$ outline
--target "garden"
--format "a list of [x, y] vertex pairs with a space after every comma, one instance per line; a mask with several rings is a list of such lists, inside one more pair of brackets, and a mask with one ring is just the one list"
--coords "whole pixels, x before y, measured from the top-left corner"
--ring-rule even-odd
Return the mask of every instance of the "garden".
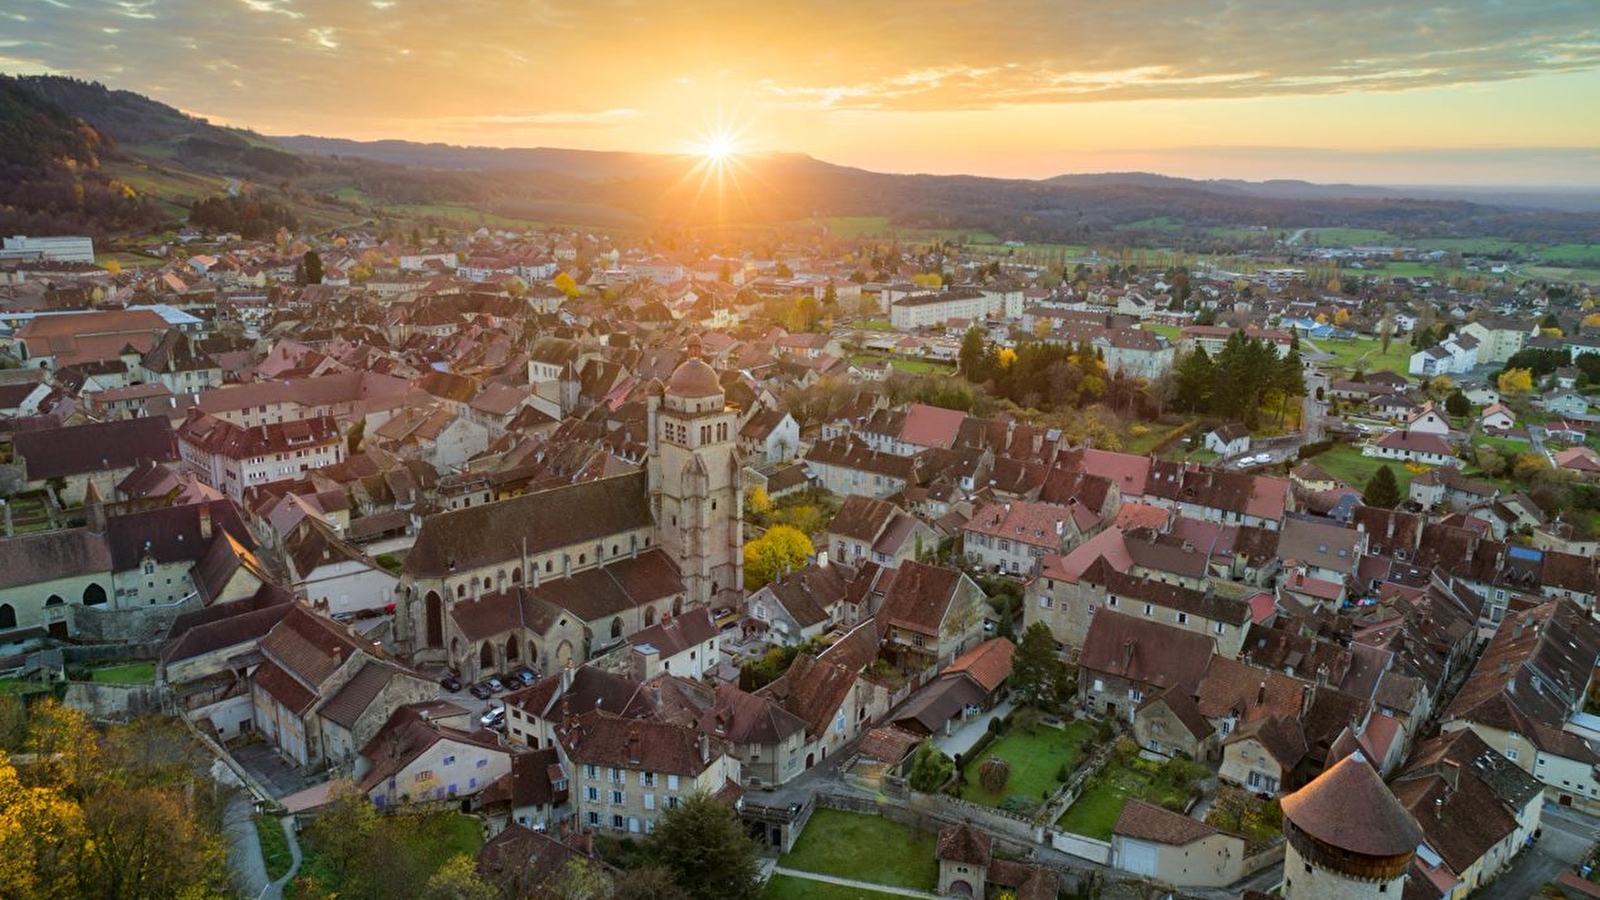
[[1016, 714], [1012, 725], [963, 765], [960, 797], [973, 803], [1020, 812], [1036, 806], [1056, 791], [1082, 762], [1093, 742], [1094, 727], [1091, 723], [1074, 721], [1049, 724], [1042, 717], [1024, 712]]
[[[791, 852], [779, 859], [779, 867], [896, 887], [930, 891], [937, 886], [938, 870], [934, 854], [938, 836], [930, 832], [922, 832], [878, 816], [817, 807]], [[769, 897], [826, 896], [815, 889], [822, 886], [807, 880], [798, 891], [773, 893], [769, 887]]]
[[1282, 835], [1283, 817], [1281, 806], [1276, 799], [1265, 799], [1231, 785], [1221, 785], [1218, 790], [1205, 817], [1205, 822], [1225, 831], [1241, 835], [1246, 839], [1247, 852], [1252, 852]]
[[1129, 799], [1138, 799], [1177, 812], [1184, 812], [1198, 793], [1199, 785], [1210, 773], [1202, 765], [1178, 756], [1160, 763], [1141, 758], [1131, 740], [1123, 738], [1118, 740], [1118, 748], [1104, 769], [1089, 779], [1082, 793], [1058, 820], [1057, 828], [1096, 839], [1108, 840], [1124, 805]]

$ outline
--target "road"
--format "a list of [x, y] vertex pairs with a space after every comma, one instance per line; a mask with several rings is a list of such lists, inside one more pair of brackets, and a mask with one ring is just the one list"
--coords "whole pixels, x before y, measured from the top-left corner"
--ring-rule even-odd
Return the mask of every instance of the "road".
[[1541, 885], [1551, 880], [1560, 872], [1577, 864], [1600, 835], [1596, 819], [1547, 802], [1542, 813], [1542, 837], [1533, 847], [1522, 852], [1505, 872], [1475, 896], [1484, 900], [1527, 900], [1538, 896]]
[[1542, 426], [1530, 425], [1527, 429], [1530, 442], [1535, 452], [1542, 456], [1554, 467], [1556, 463], [1553, 453], [1549, 451], [1544, 442], [1545, 430]]

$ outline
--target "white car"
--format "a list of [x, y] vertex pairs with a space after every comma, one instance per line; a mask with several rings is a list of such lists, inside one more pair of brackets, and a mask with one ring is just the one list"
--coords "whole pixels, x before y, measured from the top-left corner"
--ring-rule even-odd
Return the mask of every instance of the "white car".
[[500, 721], [504, 719], [506, 713], [503, 705], [498, 706], [491, 706], [487, 710], [480, 718], [480, 723], [485, 727], [493, 728]]

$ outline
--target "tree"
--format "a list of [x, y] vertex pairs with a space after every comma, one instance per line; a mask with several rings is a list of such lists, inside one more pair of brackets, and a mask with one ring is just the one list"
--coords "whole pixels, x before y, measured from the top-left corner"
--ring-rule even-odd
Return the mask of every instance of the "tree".
[[307, 835], [318, 848], [319, 858], [328, 868], [337, 883], [343, 884], [362, 862], [377, 825], [377, 813], [373, 803], [348, 780], [334, 785], [330, 791], [331, 799], [306, 828]]
[[773, 508], [773, 504], [768, 494], [763, 488], [757, 486], [750, 489], [745, 496], [745, 514], [747, 518], [757, 519], [770, 513]]
[[1456, 389], [1445, 400], [1446, 411], [1453, 417], [1463, 417], [1469, 414], [1471, 409], [1470, 403], [1461, 390]]
[[738, 818], [730, 807], [706, 794], [692, 796], [675, 809], [669, 809], [660, 819], [645, 848], [647, 858], [671, 874], [672, 881], [688, 896], [697, 900], [758, 900], [762, 891], [756, 844], [748, 836]]
[[911, 787], [915, 790], [927, 793], [936, 791], [949, 781], [954, 772], [954, 761], [930, 741], [925, 740], [919, 746], [913, 759], [908, 778]]
[[564, 271], [558, 273], [553, 280], [553, 284], [557, 289], [570, 298], [576, 298], [579, 294], [579, 289], [577, 283], [571, 275]]
[[997, 795], [1003, 791], [1009, 779], [1011, 772], [1009, 762], [998, 756], [990, 756], [980, 764], [978, 776], [979, 784], [987, 791]]
[[1065, 663], [1058, 655], [1053, 634], [1048, 625], [1042, 622], [1034, 622], [1026, 628], [1014, 655], [1011, 679], [1013, 687], [1023, 704], [1052, 709], [1057, 706], [1064, 692], [1067, 676]]
[[26, 711], [20, 699], [15, 695], [8, 692], [0, 692], [0, 751], [8, 753], [14, 752], [22, 747], [27, 737], [27, 720]]
[[324, 275], [323, 265], [317, 250], [307, 250], [303, 255], [299, 271], [302, 279], [299, 283], [306, 285], [314, 285], [322, 283]]
[[104, 266], [104, 270], [113, 276], [121, 274], [122, 268], [119, 262], [114, 259], [107, 261]]
[[1501, 372], [1497, 379], [1497, 385], [1502, 395], [1526, 394], [1532, 391], [1532, 370], [1524, 368], [1512, 368]]
[[456, 854], [449, 859], [429, 878], [420, 895], [420, 900], [500, 900], [499, 891], [480, 877], [473, 859], [465, 854]]
[[988, 352], [982, 329], [972, 326], [965, 334], [958, 355], [959, 373], [975, 383], [983, 381], [984, 377], [982, 367]]
[[1204, 348], [1197, 348], [1194, 352], [1184, 357], [1175, 370], [1175, 402], [1180, 409], [1191, 412], [1204, 412], [1208, 410], [1215, 379], [1212, 362]]
[[1401, 500], [1397, 479], [1392, 470], [1387, 464], [1377, 470], [1368, 481], [1363, 492], [1364, 505], [1378, 508], [1393, 509]]
[[776, 525], [769, 529], [761, 536], [746, 543], [743, 549], [746, 588], [754, 591], [775, 580], [784, 574], [804, 566], [814, 550], [810, 538], [799, 529], [786, 525]]
[[356, 420], [347, 434], [347, 447], [349, 456], [354, 456], [360, 453], [362, 443], [364, 439], [365, 418]]
[[690, 895], [674, 883], [672, 872], [663, 867], [652, 865], [624, 871], [615, 877], [608, 900], [691, 900]]
[[164, 900], [168, 898], [220, 896], [202, 888], [221, 888], [225, 882], [220, 876], [226, 871], [226, 857], [218, 834], [204, 830], [186, 808], [184, 794], [167, 787], [144, 786], [108, 789], [91, 797], [85, 808], [87, 824], [86, 858], [79, 871], [87, 889], [82, 896], [118, 900]]

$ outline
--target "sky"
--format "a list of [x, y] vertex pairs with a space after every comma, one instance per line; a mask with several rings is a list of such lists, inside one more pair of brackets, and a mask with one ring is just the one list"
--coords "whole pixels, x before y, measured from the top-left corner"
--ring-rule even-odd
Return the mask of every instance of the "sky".
[[1046, 177], [1069, 172], [1150, 171], [1182, 176], [1404, 184], [1600, 186], [1600, 0], [982, 0], [5, 0], [0, 6], [0, 72], [65, 74], [136, 91], [214, 121], [270, 133], [476, 145], [682, 152], [731, 141], [739, 151], [782, 150], [879, 171]]

